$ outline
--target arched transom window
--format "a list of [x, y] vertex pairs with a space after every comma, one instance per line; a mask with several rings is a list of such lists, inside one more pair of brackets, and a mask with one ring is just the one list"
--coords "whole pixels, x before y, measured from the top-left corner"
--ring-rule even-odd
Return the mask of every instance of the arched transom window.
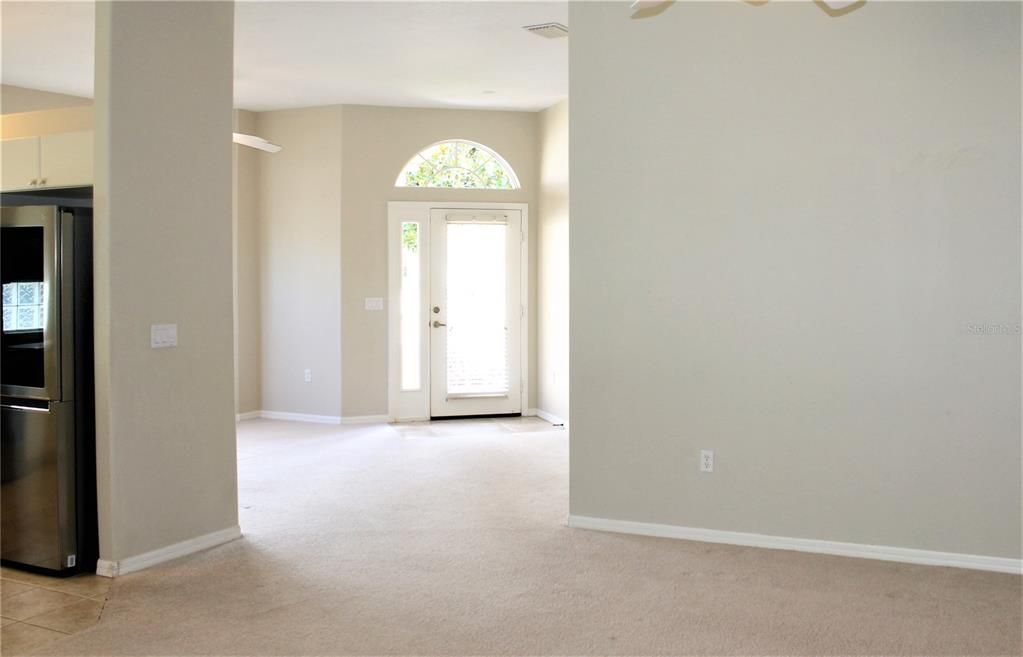
[[463, 140], [450, 140], [434, 144], [422, 150], [407, 163], [397, 178], [395, 187], [408, 187], [476, 189], [520, 189], [520, 184], [510, 165], [494, 151], [480, 144]]

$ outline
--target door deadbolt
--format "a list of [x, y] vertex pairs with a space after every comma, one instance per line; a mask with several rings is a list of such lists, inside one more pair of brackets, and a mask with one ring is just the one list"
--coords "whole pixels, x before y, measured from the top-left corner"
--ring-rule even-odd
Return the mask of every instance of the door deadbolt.
[[438, 314], [440, 311], [440, 307], [438, 306], [433, 306], [432, 311], [434, 314]]

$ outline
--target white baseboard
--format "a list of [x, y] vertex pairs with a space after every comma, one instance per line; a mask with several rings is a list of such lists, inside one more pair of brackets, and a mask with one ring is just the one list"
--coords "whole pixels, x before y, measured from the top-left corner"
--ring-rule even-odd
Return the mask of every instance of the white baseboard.
[[568, 521], [570, 527], [612, 532], [773, 549], [778, 549], [927, 565], [943, 566], [1017, 574], [1023, 572], [1023, 560], [1017, 559], [864, 544], [839, 542], [728, 531], [570, 515]]
[[563, 419], [553, 414], [541, 409], [534, 409], [535, 411], [533, 414], [556, 426], [567, 426], [567, 422]]
[[118, 565], [116, 561], [111, 561], [102, 559], [98, 559], [97, 563], [96, 574], [99, 576], [112, 578], [118, 576]]
[[262, 410], [244, 414], [246, 416], [239, 419], [248, 419], [257, 418], [278, 420], [302, 422], [325, 424], [340, 424], [342, 419], [338, 416], [317, 415], [286, 412]]
[[341, 418], [341, 424], [359, 424], [382, 423], [386, 423], [390, 422], [390, 417], [387, 415], [369, 415], [365, 416], [345, 416]]
[[96, 574], [107, 577], [113, 577], [139, 571], [161, 563], [221, 545], [241, 537], [241, 531], [239, 526], [235, 525], [215, 532], [190, 539], [125, 559], [114, 561], [98, 559]]
[[236, 415], [236, 421], [243, 421], [257, 418], [290, 421], [326, 424], [356, 424], [385, 423], [390, 422], [390, 417], [385, 415], [351, 416], [346, 417], [295, 413], [290, 412], [259, 410]]

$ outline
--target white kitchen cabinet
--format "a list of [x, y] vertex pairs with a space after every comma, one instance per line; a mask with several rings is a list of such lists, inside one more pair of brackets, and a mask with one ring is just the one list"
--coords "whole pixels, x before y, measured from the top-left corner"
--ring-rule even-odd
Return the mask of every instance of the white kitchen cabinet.
[[2, 160], [2, 173], [0, 177], [0, 189], [6, 191], [85, 186], [93, 184], [93, 131], [78, 131], [38, 136], [0, 140], [0, 156]]
[[40, 137], [32, 137], [5, 139], [0, 142], [0, 188], [4, 191], [34, 189], [38, 186], [38, 181], [40, 177]]
[[93, 181], [93, 131], [80, 131], [40, 136], [40, 179], [38, 187], [66, 187], [91, 185]]

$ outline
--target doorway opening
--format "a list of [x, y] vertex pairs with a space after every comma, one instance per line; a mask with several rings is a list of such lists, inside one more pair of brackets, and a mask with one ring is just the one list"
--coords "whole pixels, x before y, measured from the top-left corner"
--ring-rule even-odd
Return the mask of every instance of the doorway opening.
[[494, 203], [437, 203], [393, 202], [389, 204], [389, 284], [391, 298], [399, 301], [389, 307], [389, 415], [394, 422], [463, 417], [524, 415], [528, 391], [528, 206], [524, 204]]

